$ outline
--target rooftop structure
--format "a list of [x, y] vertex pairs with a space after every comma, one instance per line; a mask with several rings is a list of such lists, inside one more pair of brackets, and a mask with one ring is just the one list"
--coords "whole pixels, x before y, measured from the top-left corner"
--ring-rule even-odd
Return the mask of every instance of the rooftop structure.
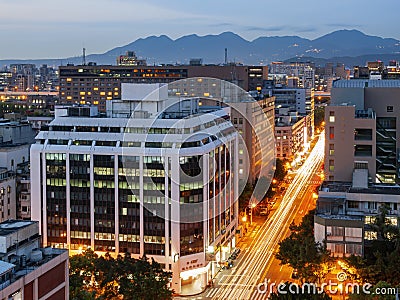
[[30, 221], [8, 220], [0, 224], [0, 299], [31, 299], [35, 300], [44, 299], [52, 299], [56, 300], [63, 299], [67, 300], [69, 294], [68, 271], [68, 250], [45, 248], [40, 248], [40, 239], [38, 222]]

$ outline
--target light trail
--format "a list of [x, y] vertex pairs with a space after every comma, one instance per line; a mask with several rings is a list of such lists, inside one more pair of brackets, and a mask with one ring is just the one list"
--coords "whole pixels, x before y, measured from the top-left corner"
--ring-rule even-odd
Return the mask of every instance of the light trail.
[[[262, 225], [248, 247], [250, 251], [245, 251], [244, 256], [238, 265], [231, 274], [231, 277], [226, 277], [227, 281], [222, 283], [211, 299], [234, 299], [238, 300], [253, 299], [257, 290], [257, 285], [263, 280], [262, 275], [272, 262], [274, 254], [280, 240], [284, 238], [284, 234], [296, 214], [296, 208], [300, 211], [300, 205], [295, 205], [295, 200], [304, 196], [311, 178], [320, 169], [324, 156], [324, 132], [322, 132], [318, 141], [307, 159], [299, 169], [283, 198], [280, 205], [270, 219]], [[267, 295], [258, 294], [264, 297], [266, 299]]]

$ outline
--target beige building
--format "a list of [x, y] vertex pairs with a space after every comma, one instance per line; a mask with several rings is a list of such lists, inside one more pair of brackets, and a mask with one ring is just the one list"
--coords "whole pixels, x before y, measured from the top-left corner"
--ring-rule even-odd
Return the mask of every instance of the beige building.
[[398, 132], [400, 127], [400, 80], [340, 80], [333, 83], [331, 106], [326, 107], [325, 115], [326, 129], [326, 147], [325, 168], [327, 179], [337, 181], [351, 181], [352, 166], [359, 161], [368, 163], [369, 176], [372, 182], [380, 183], [400, 183], [400, 136]]
[[281, 116], [275, 126], [276, 152], [276, 157], [282, 159], [293, 160], [297, 154], [299, 154], [304, 148], [305, 142], [307, 142], [307, 121], [306, 121], [309, 116], [292, 118], [291, 116]]
[[379, 208], [384, 205], [388, 208], [386, 220], [395, 226], [399, 226], [398, 222], [400, 214], [400, 190], [398, 186], [390, 187], [383, 184], [375, 184], [367, 186], [367, 170], [361, 165], [353, 174], [353, 182], [324, 182], [319, 193], [316, 214], [314, 218], [314, 234], [317, 242], [321, 242], [325, 241], [327, 245], [327, 249], [331, 251], [333, 256], [363, 255], [365, 247], [368, 247], [378, 236], [372, 225], [376, 217], [379, 212]]
[[345, 105], [341, 106], [329, 106], [325, 108], [325, 122], [326, 126], [325, 135], [325, 164], [324, 164], [326, 179], [330, 181], [351, 181], [354, 165], [360, 162], [367, 164], [369, 176], [371, 181], [376, 175], [376, 159], [374, 154], [376, 153], [376, 122], [375, 113], [371, 110], [364, 111], [356, 110], [354, 106]]
[[274, 157], [274, 144], [273, 140], [274, 120], [274, 97], [270, 97], [254, 102], [254, 101], [234, 103], [231, 109], [231, 121], [242, 137], [239, 141], [239, 179], [243, 181], [247, 179], [244, 177], [248, 174], [247, 181], [253, 184], [260, 176], [261, 169], [265, 167], [268, 162], [263, 156]]

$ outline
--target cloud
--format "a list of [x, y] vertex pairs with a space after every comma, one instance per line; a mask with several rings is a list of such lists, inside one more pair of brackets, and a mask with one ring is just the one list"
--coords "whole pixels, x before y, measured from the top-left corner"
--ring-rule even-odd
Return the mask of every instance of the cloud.
[[246, 31], [267, 32], [293, 32], [298, 33], [313, 32], [317, 32], [317, 28], [315, 27], [304, 27], [285, 25], [282, 25], [278, 26], [268, 26], [264, 27], [258, 26], [245, 26], [243, 29]]
[[214, 27], [228, 27], [235, 26], [235, 24], [228, 22], [221, 22], [223, 23], [210, 24], [207, 26]]
[[244, 30], [249, 31], [267, 31], [278, 32], [283, 31], [287, 29], [287, 26], [272, 26], [268, 27], [251, 26], [247, 26], [249, 27], [245, 27]]
[[342, 28], [346, 27], [346, 28], [350, 27], [355, 28], [355, 27], [360, 28], [358, 27], [363, 27], [363, 25], [358, 25], [347, 23], [329, 23], [324, 25], [328, 27], [338, 28]]

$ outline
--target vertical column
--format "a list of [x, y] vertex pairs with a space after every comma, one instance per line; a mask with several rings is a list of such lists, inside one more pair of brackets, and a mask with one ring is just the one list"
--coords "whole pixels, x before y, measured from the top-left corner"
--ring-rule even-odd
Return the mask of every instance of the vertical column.
[[91, 154], [90, 161], [90, 229], [91, 247], [93, 250], [95, 249], [94, 244], [95, 246], [94, 237], [95, 237], [94, 230], [95, 225], [94, 214], [95, 205], [94, 200], [94, 156], [95, 155]]
[[42, 165], [45, 158], [45, 153], [42, 154], [40, 150], [35, 148], [38, 146], [34, 144], [31, 148], [30, 155], [30, 162], [31, 194], [32, 203], [31, 208], [31, 216], [32, 220], [39, 221], [39, 233], [44, 237], [43, 230], [43, 220], [42, 222], [43, 215], [43, 211], [42, 211], [44, 207], [43, 203], [44, 199], [44, 195], [42, 192], [46, 184], [45, 177], [43, 176]]
[[144, 210], [144, 204], [143, 181], [143, 172], [144, 156], [144, 152], [140, 157], [140, 164], [139, 162], [140, 171], [139, 184], [140, 188], [139, 192], [140, 202], [140, 249], [140, 256], [144, 256]]
[[174, 233], [171, 240], [172, 245], [171, 254], [173, 262], [172, 270], [173, 274], [172, 279], [172, 287], [177, 294], [181, 293], [180, 270], [180, 189], [179, 185], [180, 181], [180, 176], [179, 151], [177, 151], [175, 155], [172, 156], [171, 161], [171, 220], [172, 218], [171, 225], [172, 227], [170, 231]]
[[238, 212], [239, 206], [238, 207], [239, 198], [239, 194], [238, 196], [239, 190], [239, 176], [237, 175], [239, 170], [238, 165], [239, 167], [239, 139], [237, 134], [234, 140], [234, 147], [233, 160], [232, 158], [233, 164], [233, 168], [232, 172], [231, 172], [234, 177], [234, 195], [233, 195], [235, 203], [235, 210], [234, 215], [236, 224], [238, 224], [238, 220], [239, 210]]
[[164, 210], [165, 232], [164, 237], [165, 235], [165, 254], [166, 268], [168, 269], [170, 253], [169, 252], [169, 243], [170, 239], [169, 230], [169, 219], [170, 221], [169, 214], [169, 178], [168, 174], [169, 170], [170, 158], [167, 156], [165, 156], [164, 159], [165, 182], [165, 191], [164, 202], [165, 200], [164, 206]]
[[115, 175], [114, 179], [115, 191], [114, 190], [115, 198], [115, 247], [115, 253], [119, 253], [119, 186], [118, 182], [119, 182], [118, 178], [119, 172], [119, 156], [115, 154], [114, 161], [114, 175]]
[[38, 294], [38, 280], [39, 280], [37, 277], [35, 280], [34, 278], [33, 285], [33, 298], [34, 300], [38, 300], [39, 299]]
[[71, 208], [70, 201], [70, 158], [69, 151], [67, 151], [66, 154], [66, 206], [67, 230], [66, 235], [67, 233], [67, 244], [70, 249], [71, 241], [71, 222], [70, 213], [71, 211], [70, 206]]
[[208, 231], [209, 223], [209, 190], [209, 157], [208, 153], [202, 156], [203, 158], [202, 173], [203, 171], [203, 238], [204, 248], [206, 252], [209, 244], [209, 229]]
[[42, 158], [42, 172], [43, 178], [42, 193], [43, 205], [41, 209], [42, 211], [42, 232], [43, 246], [47, 246], [47, 195], [46, 191], [47, 185], [46, 161], [46, 153], [43, 153]]
[[65, 263], [65, 300], [68, 300], [69, 298], [69, 269], [68, 260], [65, 260], [64, 265]]

